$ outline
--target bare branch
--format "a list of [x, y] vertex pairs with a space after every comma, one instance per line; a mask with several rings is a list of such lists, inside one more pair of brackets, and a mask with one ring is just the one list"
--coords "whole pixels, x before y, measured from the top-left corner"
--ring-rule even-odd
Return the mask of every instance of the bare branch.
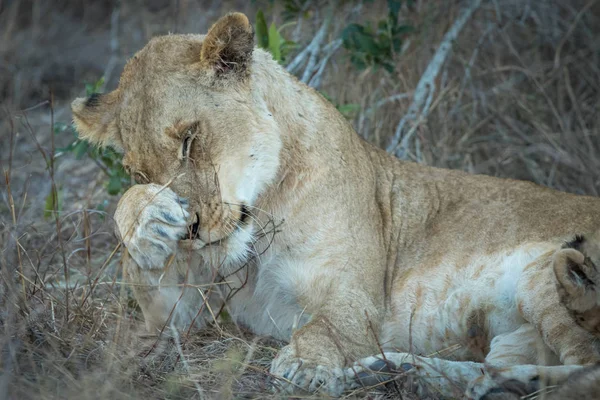
[[316, 56], [320, 50], [321, 44], [325, 37], [330, 26], [332, 17], [330, 12], [329, 13], [313, 39], [308, 46], [295, 57], [293, 61], [290, 62], [286, 68], [289, 72], [294, 73], [305, 63], [307, 58], [309, 58], [309, 63], [310, 65], [310, 60]]
[[473, 0], [471, 4], [465, 8], [461, 14], [444, 36], [439, 46], [417, 85], [413, 101], [406, 114], [401, 120], [398, 125], [391, 143], [387, 146], [387, 151], [393, 153], [400, 158], [406, 157], [409, 142], [420, 122], [426, 119], [435, 93], [435, 81], [452, 48], [453, 43], [464, 26], [471, 16], [481, 6], [481, 0]]
[[111, 15], [110, 32], [110, 46], [111, 54], [103, 75], [104, 79], [104, 88], [108, 83], [119, 58], [119, 35], [118, 37], [119, 29], [120, 1], [117, 1], [114, 7]]
[[[342, 39], [336, 39], [324, 47], [323, 51], [324, 55], [317, 65], [317, 71], [312, 77], [308, 83], [309, 86], [316, 88], [320, 87], [323, 72], [327, 63], [333, 54], [341, 47], [342, 43]], [[305, 73], [309, 70], [307, 69]]]

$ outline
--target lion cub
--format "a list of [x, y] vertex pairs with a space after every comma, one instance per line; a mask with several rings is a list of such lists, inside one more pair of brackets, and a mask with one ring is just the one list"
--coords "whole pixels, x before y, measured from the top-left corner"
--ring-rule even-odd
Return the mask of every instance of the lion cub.
[[118, 149], [124, 153], [123, 164], [137, 182], [120, 200], [115, 216], [116, 227], [127, 250], [122, 259], [150, 331], [159, 332], [166, 323], [181, 329], [204, 326], [225, 306], [234, 320], [257, 333], [290, 341], [273, 361], [271, 370], [281, 391], [320, 391], [336, 396], [348, 389], [379, 382], [398, 372], [421, 376], [420, 384], [450, 397], [468, 388], [473, 397], [484, 397], [493, 386], [481, 373], [491, 367], [527, 384], [541, 377], [559, 382], [578, 366], [600, 361], [600, 354], [592, 326], [598, 327], [598, 314], [582, 313], [578, 304], [564, 301], [596, 290], [600, 239], [600, 199], [557, 192], [534, 184], [429, 167], [401, 161], [361, 140], [343, 116], [324, 98], [286, 72], [268, 53], [254, 48], [253, 30], [246, 16], [235, 12], [218, 20], [205, 35], [171, 35], [154, 38], [128, 62], [115, 91], [73, 101], [73, 117], [82, 138]]

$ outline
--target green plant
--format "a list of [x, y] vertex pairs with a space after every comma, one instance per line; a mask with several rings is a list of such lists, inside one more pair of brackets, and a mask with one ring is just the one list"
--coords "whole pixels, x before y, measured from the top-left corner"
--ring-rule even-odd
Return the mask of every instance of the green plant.
[[271, 53], [273, 57], [278, 63], [283, 64], [289, 52], [296, 47], [295, 43], [287, 40], [282, 36], [281, 31], [291, 24], [287, 23], [278, 28], [273, 21], [268, 29], [266, 21], [263, 11], [259, 10], [256, 15], [255, 29], [257, 38], [257, 43], [259, 47], [265, 49]]
[[360, 105], [355, 103], [347, 103], [341, 104], [336, 101], [324, 91], [318, 91], [321, 95], [335, 106], [338, 111], [348, 119], [351, 120], [354, 118], [360, 109]]
[[[312, 0], [280, 0], [276, 3], [283, 6], [283, 10], [281, 12], [281, 16], [285, 22], [295, 20], [300, 17], [307, 18], [310, 16], [310, 9]], [[251, 0], [252, 6], [258, 8], [262, 7], [272, 12], [275, 4], [275, 0]]]
[[310, 0], [283, 0], [283, 7], [282, 16], [285, 22], [286, 21], [294, 20], [300, 16], [307, 19], [310, 15], [308, 9], [310, 5]]
[[[54, 134], [59, 135], [68, 134], [72, 135], [73, 140], [66, 146], [57, 150], [55, 157], [59, 157], [64, 154], [72, 153], [78, 160], [86, 156], [93, 160], [102, 170], [107, 176], [106, 186], [107, 192], [111, 195], [116, 195], [125, 191], [131, 185], [131, 180], [122, 165], [122, 155], [109, 147], [102, 148], [95, 146], [84, 140], [78, 138], [77, 132], [73, 124], [57, 123], [54, 126]], [[86, 84], [86, 97], [98, 92], [104, 82], [103, 77], [101, 79], [93, 83]]]
[[380, 66], [390, 72], [394, 71], [393, 56], [401, 50], [404, 36], [413, 30], [412, 26], [408, 25], [403, 25], [398, 22], [399, 12], [402, 4], [400, 0], [388, 0], [388, 15], [386, 19], [379, 21], [375, 27], [368, 23], [364, 25], [354, 23], [347, 26], [343, 31], [341, 35], [344, 48], [350, 53], [350, 59], [355, 66], [360, 69], [365, 69], [369, 67], [376, 67]]

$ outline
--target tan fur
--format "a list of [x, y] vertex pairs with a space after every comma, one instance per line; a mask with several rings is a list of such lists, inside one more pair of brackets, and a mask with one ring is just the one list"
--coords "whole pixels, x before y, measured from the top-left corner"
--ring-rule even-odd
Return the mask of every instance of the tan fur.
[[600, 268], [600, 234], [596, 233], [585, 238], [581, 238], [573, 242], [565, 249], [556, 254], [554, 264], [554, 271], [558, 282], [557, 286], [560, 299], [580, 326], [600, 338]]
[[[558, 296], [555, 260], [564, 260], [562, 245], [580, 235], [599, 246], [600, 199], [562, 193], [528, 183], [427, 167], [398, 160], [363, 141], [330, 103], [284, 71], [266, 52], [252, 48], [252, 30], [245, 15], [231, 14], [218, 21], [206, 35], [173, 35], [152, 39], [126, 66], [117, 90], [92, 100], [80, 99], [73, 101], [73, 117], [82, 137], [99, 144], [110, 144], [124, 151], [126, 168], [140, 181], [121, 198], [114, 220], [131, 257], [123, 258], [150, 330], [157, 331], [168, 321], [180, 327], [200, 326], [211, 317], [207, 305], [188, 289], [216, 282], [210, 307], [226, 306], [234, 319], [255, 332], [291, 341], [271, 364], [281, 390], [320, 390], [336, 395], [360, 382], [351, 363], [384, 351], [400, 363], [406, 352], [437, 357], [412, 359], [418, 374], [432, 384], [432, 365], [438, 365], [463, 388], [480, 375], [483, 365], [538, 364], [582, 364], [600, 361], [594, 336], [578, 325]], [[179, 291], [160, 288], [160, 276], [183, 283]], [[198, 238], [189, 238], [191, 225], [199, 218]], [[378, 357], [356, 366], [367, 372]], [[455, 386], [442, 385], [437, 389], [454, 394]], [[192, 143], [187, 153], [182, 143]]]

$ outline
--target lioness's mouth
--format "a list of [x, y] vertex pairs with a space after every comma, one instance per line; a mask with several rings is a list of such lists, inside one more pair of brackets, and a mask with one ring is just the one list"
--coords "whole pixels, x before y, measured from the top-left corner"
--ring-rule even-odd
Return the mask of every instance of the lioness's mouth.
[[200, 221], [199, 215], [196, 211], [195, 216], [195, 221], [190, 227], [190, 233], [191, 239], [196, 239], [198, 236]]
[[[194, 221], [188, 227], [188, 234], [181, 240], [193, 240], [200, 239], [200, 215], [196, 211]], [[249, 213], [247, 206], [241, 205], [239, 211], [240, 215], [235, 224], [235, 231], [241, 228], [248, 223], [248, 219]], [[220, 244], [227, 239], [231, 235], [227, 235], [227, 236], [204, 244], [204, 246], [212, 245], [216, 245]]]
[[[200, 239], [200, 216], [196, 211], [194, 222], [188, 226], [188, 235], [182, 240], [193, 240]], [[228, 238], [223, 238], [206, 243], [204, 243], [202, 247], [221, 244], [221, 243]]]

